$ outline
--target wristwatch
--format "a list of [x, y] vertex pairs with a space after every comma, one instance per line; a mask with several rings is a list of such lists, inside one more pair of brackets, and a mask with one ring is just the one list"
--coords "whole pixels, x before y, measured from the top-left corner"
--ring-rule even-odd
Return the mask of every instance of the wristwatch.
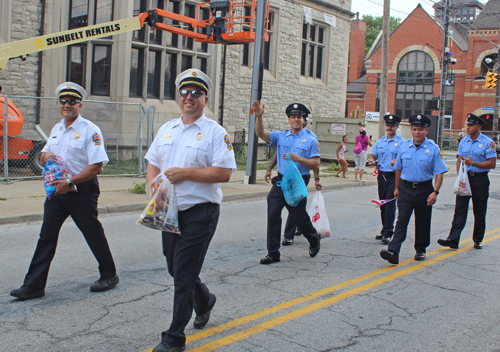
[[433, 190], [433, 193], [436, 193], [436, 195], [439, 195], [439, 191], [437, 190]]
[[71, 182], [69, 178], [66, 180], [70, 191], [74, 191], [75, 189], [75, 185]]
[[315, 178], [315, 181], [319, 181], [320, 180], [319, 176], [318, 178]]

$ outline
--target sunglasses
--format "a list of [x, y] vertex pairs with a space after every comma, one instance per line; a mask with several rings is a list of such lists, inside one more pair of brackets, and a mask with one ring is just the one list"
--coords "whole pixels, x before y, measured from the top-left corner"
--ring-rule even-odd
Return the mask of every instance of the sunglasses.
[[204, 95], [204, 91], [200, 90], [195, 90], [181, 89], [180, 92], [181, 97], [186, 98], [191, 92], [191, 96], [194, 98], [198, 98], [203, 95]]
[[80, 103], [80, 101], [72, 99], [64, 100], [66, 99], [61, 99], [59, 100], [60, 104], [64, 106], [67, 102], [70, 106], [73, 106], [77, 104], [78, 103]]

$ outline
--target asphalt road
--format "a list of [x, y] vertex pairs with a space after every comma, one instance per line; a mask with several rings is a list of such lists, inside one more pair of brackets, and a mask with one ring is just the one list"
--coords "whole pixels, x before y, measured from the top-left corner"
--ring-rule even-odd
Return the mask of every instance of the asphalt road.
[[[379, 208], [370, 201], [378, 196], [375, 186], [324, 192], [333, 237], [322, 241], [322, 250], [316, 258], [308, 258], [306, 239], [298, 237], [294, 245], [282, 248], [282, 261], [268, 266], [260, 265], [258, 260], [266, 254], [266, 199], [223, 203], [218, 229], [208, 253], [201, 278], [219, 298], [205, 330], [198, 331], [187, 325], [188, 348], [197, 351], [435, 351], [500, 351], [499, 280], [500, 219], [497, 215], [500, 205], [500, 172], [494, 170], [490, 177], [491, 185], [486, 237], [482, 251], [473, 249], [470, 240], [472, 221], [465, 227], [460, 250], [448, 250], [439, 246], [435, 240], [447, 237], [453, 215], [454, 197], [451, 191], [454, 179], [447, 178], [433, 210], [432, 241], [426, 262], [413, 261], [413, 220], [402, 248], [400, 265], [393, 267], [379, 257], [379, 251], [385, 247], [373, 238], [380, 230]], [[167, 274], [158, 232], [135, 224], [138, 214], [120, 214], [101, 217], [122, 280], [116, 289], [103, 293], [91, 293], [88, 286], [98, 278], [96, 263], [83, 238], [70, 220], [64, 225], [44, 298], [22, 302], [11, 299], [8, 291], [21, 285], [38, 238], [39, 223], [0, 226], [0, 263], [2, 278], [0, 282], [0, 351], [146, 351], [160, 342], [160, 333], [168, 327], [171, 315], [173, 282]]]

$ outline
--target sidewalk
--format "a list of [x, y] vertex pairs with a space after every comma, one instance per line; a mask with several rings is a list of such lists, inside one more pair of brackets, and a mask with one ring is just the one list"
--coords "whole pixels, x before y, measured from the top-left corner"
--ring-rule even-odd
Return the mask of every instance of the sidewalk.
[[[43, 219], [43, 206], [46, 196], [42, 180], [32, 180], [28, 181], [19, 181], [11, 183], [0, 183], [0, 225], [4, 224], [31, 221], [38, 221]], [[146, 205], [146, 198], [144, 194], [135, 194], [130, 191], [135, 184], [145, 182], [145, 178], [129, 177], [99, 177], [101, 194], [99, 198], [98, 214], [126, 212], [141, 212]], [[222, 189], [224, 196], [223, 201], [228, 201], [264, 197], [268, 194], [271, 184], [264, 181], [265, 170], [257, 170], [257, 184], [243, 184], [245, 171], [238, 171], [232, 174], [230, 182], [223, 184]], [[347, 174], [348, 179], [333, 177], [334, 173], [328, 171], [326, 163], [322, 163], [320, 170], [320, 181], [324, 190], [354, 187], [372, 186], [377, 184], [376, 177], [372, 176], [375, 166], [366, 166], [364, 177], [364, 182], [354, 181], [354, 167], [349, 167]], [[455, 158], [456, 152], [443, 150], [443, 159]], [[449, 171], [444, 177], [456, 177], [455, 167], [448, 164]], [[314, 181], [312, 178], [308, 188], [310, 194], [314, 193]], [[277, 176], [276, 167], [272, 176]]]
[[[42, 180], [32, 180], [28, 181], [19, 181], [11, 183], [0, 183], [0, 224], [15, 223], [29, 221], [38, 221], [43, 219], [43, 206], [46, 195]], [[141, 212], [147, 203], [144, 194], [134, 194], [130, 191], [135, 184], [145, 182], [145, 178], [129, 177], [99, 177], [101, 193], [98, 208], [99, 214], [123, 212]], [[238, 171], [232, 174], [231, 181], [222, 185], [224, 197], [223, 201], [228, 201], [261, 197], [265, 197], [272, 186], [264, 181], [265, 170], [257, 170], [257, 184], [243, 184], [245, 171]], [[348, 179], [334, 177], [332, 172], [320, 171], [321, 182], [324, 190], [372, 185], [376, 185], [376, 177], [372, 176], [375, 167], [367, 167], [364, 177], [365, 182], [354, 181], [354, 168], [350, 167], [347, 174]], [[314, 193], [314, 181], [312, 178], [308, 188], [309, 193]], [[321, 170], [326, 170], [327, 166], [322, 164]], [[274, 169], [273, 176], [277, 174]]]

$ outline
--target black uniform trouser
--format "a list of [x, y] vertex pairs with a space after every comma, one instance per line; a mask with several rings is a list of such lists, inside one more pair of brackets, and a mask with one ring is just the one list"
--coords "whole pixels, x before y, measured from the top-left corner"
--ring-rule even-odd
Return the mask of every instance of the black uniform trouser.
[[481, 173], [474, 173], [474, 176], [469, 176], [469, 181], [472, 193], [472, 197], [466, 196], [456, 196], [456, 203], [454, 216], [450, 232], [448, 239], [459, 244], [461, 233], [466, 224], [468, 212], [468, 207], [470, 199], [472, 198], [473, 206], [474, 219], [473, 242], [482, 242], [484, 237], [486, 222], [487, 203], [489, 196], [489, 188], [490, 182], [487, 172]]
[[311, 246], [315, 246], [319, 245], [319, 236], [310, 219], [306, 209], [307, 199], [302, 199], [296, 207], [291, 206], [286, 203], [281, 187], [277, 186], [276, 182], [281, 181], [282, 176], [278, 175], [271, 180], [273, 185], [267, 197], [268, 213], [267, 240], [267, 245], [268, 255], [274, 258], [280, 258], [280, 251], [279, 253], [280, 246], [281, 228], [282, 218], [281, 214], [284, 207], [288, 208], [289, 216], [293, 218], [304, 235], [309, 242]]
[[168, 330], [162, 333], [162, 341], [176, 347], [184, 346], [186, 339], [184, 332], [185, 327], [190, 320], [194, 309], [197, 315], [205, 313], [215, 301], [215, 295], [211, 294], [205, 284], [200, 280], [199, 275], [202, 268], [206, 253], [217, 226], [220, 210], [220, 205], [212, 203], [202, 203], [183, 211], [178, 211], [180, 235], [162, 231], [162, 239], [163, 251], [166, 258], [169, 273], [174, 279], [174, 296], [172, 321]]
[[433, 191], [433, 186], [431, 181], [421, 187], [415, 188], [402, 182], [399, 187], [398, 205], [398, 217], [393, 238], [388, 246], [388, 250], [392, 251], [399, 255], [402, 243], [406, 240], [408, 224], [412, 214], [415, 210], [415, 249], [417, 253], [425, 253], [430, 243], [431, 218], [432, 214], [432, 206], [427, 206], [427, 200], [429, 196]]
[[84, 236], [87, 243], [99, 264], [99, 271], [102, 279], [112, 278], [116, 273], [115, 264], [102, 226], [98, 218], [97, 205], [100, 192], [97, 176], [90, 180], [77, 185], [78, 192], [70, 192], [66, 194], [53, 195], [50, 200], [47, 198], [44, 205], [44, 216], [40, 234], [36, 249], [27, 274], [23, 284], [36, 289], [45, 289], [50, 265], [54, 257], [60, 230], [67, 217], [71, 216], [73, 220]]
[[[396, 202], [392, 201], [381, 206], [380, 208], [381, 212], [381, 216], [382, 228], [381, 235], [385, 237], [392, 237], [394, 232], [394, 225], [396, 210]], [[395, 172], [380, 172], [377, 177], [378, 183], [378, 189], [379, 199], [390, 199], [394, 198], [395, 182]]]
[[[297, 231], [300, 231], [294, 218], [289, 214], [287, 218], [287, 221], [285, 226], [284, 237], [289, 239], [293, 239]], [[310, 181], [310, 175], [304, 175], [303, 178], [306, 186], [309, 186], [308, 185]], [[307, 197], [306, 199], [306, 210], [307, 208]]]

